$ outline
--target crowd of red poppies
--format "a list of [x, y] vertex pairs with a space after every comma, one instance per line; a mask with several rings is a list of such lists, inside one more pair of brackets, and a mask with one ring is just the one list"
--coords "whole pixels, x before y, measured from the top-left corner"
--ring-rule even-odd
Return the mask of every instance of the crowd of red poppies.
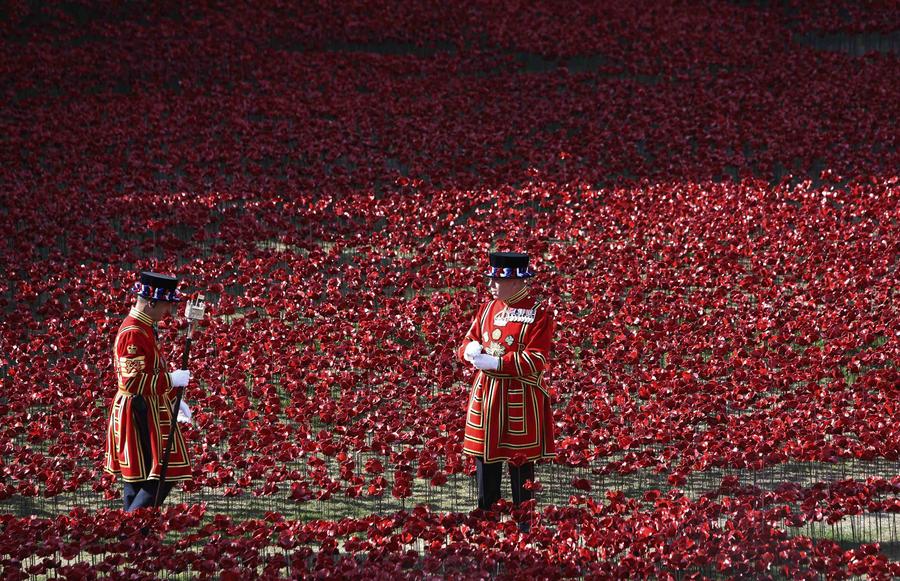
[[[4, 575], [147, 576], [154, 566], [212, 576], [339, 574], [349, 576], [467, 576], [818, 575], [900, 575], [884, 546], [816, 539], [808, 523], [890, 522], [874, 539], [895, 545], [900, 451], [898, 260], [900, 253], [900, 159], [895, 122], [900, 116], [898, 55], [873, 49], [860, 56], [812, 48], [809, 38], [853, 34], [857, 48], [873, 37], [896, 35], [900, 14], [892, 3], [559, 2], [385, 3], [360, 0], [332, 4], [9, 2], [1, 20], [0, 211], [6, 234], [0, 248], [0, 562]], [[558, 459], [537, 469], [538, 506], [486, 515], [447, 510], [440, 497], [451, 490], [470, 506], [471, 461], [460, 451], [470, 371], [453, 355], [484, 292], [480, 274], [491, 249], [527, 251], [533, 256], [536, 289], [556, 311], [558, 325], [548, 382], [554, 398]], [[188, 293], [206, 293], [210, 315], [194, 330], [193, 381], [185, 394], [195, 420], [185, 431], [195, 476], [178, 498], [191, 507], [126, 517], [116, 510], [120, 486], [100, 470], [109, 400], [115, 391], [110, 349], [138, 270], [177, 273]], [[161, 342], [171, 363], [179, 361], [187, 324], [177, 318], [160, 324]], [[223, 509], [222, 500], [269, 510], [243, 521]], [[778, 472], [803, 480], [749, 487], [754, 474]], [[617, 488], [659, 480], [671, 487], [625, 495]], [[156, 532], [176, 531], [177, 542], [139, 532], [148, 518]], [[847, 478], [821, 481], [819, 468], [838, 465]], [[538, 524], [523, 537], [514, 524], [526, 514]], [[323, 513], [313, 521], [294, 520], [308, 506]]]
[[[422, 504], [412, 510], [327, 521], [295, 521], [271, 512], [258, 519], [235, 521], [227, 514], [207, 515], [203, 506], [173, 506], [160, 513], [141, 512], [128, 515], [106, 510], [90, 513], [80, 508], [51, 519], [0, 517], [3, 528], [2, 562], [5, 579], [24, 579], [31, 575], [58, 575], [87, 579], [119, 574], [122, 578], [139, 579], [190, 571], [199, 578], [242, 579], [257, 576], [271, 579], [303, 576], [355, 578], [557, 578], [579, 576], [616, 579], [642, 577], [670, 579], [745, 576], [760, 578], [820, 579], [822, 575], [836, 579], [864, 575], [876, 579], [900, 576], [900, 563], [888, 561], [875, 543], [847, 549], [832, 540], [813, 542], [808, 537], [787, 535], [782, 526], [833, 519], [836, 502], [856, 503], [862, 511], [900, 511], [896, 496], [887, 501], [880, 496], [900, 492], [900, 480], [871, 479], [865, 483], [847, 481], [809, 490], [789, 484], [768, 495], [727, 483], [693, 501], [679, 491], [648, 490], [641, 498], [630, 498], [613, 490], [598, 498], [575, 496], [564, 506], [548, 506], [535, 515], [531, 503], [516, 508], [503, 501], [493, 514], [435, 513]], [[516, 521], [533, 519], [533, 529], [528, 535], [519, 533]], [[180, 534], [176, 543], [160, 542], [166, 532]], [[800, 501], [803, 511], [793, 511], [790, 503]]]

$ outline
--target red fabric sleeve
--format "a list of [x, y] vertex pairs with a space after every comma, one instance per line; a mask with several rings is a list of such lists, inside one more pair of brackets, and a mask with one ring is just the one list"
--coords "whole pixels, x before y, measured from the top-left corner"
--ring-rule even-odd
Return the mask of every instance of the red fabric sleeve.
[[121, 333], [117, 339], [116, 350], [116, 368], [119, 388], [135, 395], [164, 394], [172, 389], [169, 374], [164, 370], [154, 370], [157, 364], [155, 346], [152, 339], [142, 330], [133, 328]]
[[500, 357], [500, 365], [496, 373], [509, 376], [520, 377], [543, 372], [546, 368], [555, 326], [555, 322], [550, 314], [545, 309], [539, 309], [535, 321], [526, 332], [525, 347], [522, 351], [512, 351]]
[[466, 335], [466, 339], [458, 349], [457, 354], [459, 361], [468, 364], [469, 362], [464, 359], [464, 351], [467, 344], [472, 341], [476, 341], [481, 342], [480, 333], [480, 322], [486, 305], [482, 305], [477, 311]]

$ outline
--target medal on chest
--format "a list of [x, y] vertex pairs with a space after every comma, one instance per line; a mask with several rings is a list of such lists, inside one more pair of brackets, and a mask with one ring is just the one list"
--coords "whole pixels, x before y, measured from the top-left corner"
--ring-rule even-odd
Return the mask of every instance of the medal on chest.
[[493, 324], [496, 327], [503, 327], [510, 323], [514, 323], [529, 324], [534, 322], [536, 315], [536, 309], [506, 308], [494, 315]]
[[502, 335], [502, 331], [499, 329], [494, 329], [490, 336], [491, 340], [490, 343], [485, 346], [485, 353], [497, 357], [501, 357], [506, 353], [506, 348], [499, 341]]
[[[521, 329], [521, 325], [533, 323], [536, 316], [536, 309], [507, 308], [496, 313], [491, 320], [493, 330], [489, 333], [485, 330], [482, 336], [485, 353], [497, 357], [502, 357], [515, 342], [514, 336]], [[508, 333], [503, 339], [504, 331]]]

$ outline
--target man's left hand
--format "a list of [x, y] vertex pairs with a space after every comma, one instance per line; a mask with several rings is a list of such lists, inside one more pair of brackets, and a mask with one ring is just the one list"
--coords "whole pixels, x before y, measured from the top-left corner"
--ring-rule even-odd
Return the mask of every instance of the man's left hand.
[[177, 421], [183, 423], [192, 424], [192, 413], [187, 403], [182, 399], [177, 415]]
[[471, 360], [474, 366], [478, 369], [484, 371], [493, 371], [498, 369], [500, 361], [498, 357], [485, 354], [479, 354], [474, 356]]

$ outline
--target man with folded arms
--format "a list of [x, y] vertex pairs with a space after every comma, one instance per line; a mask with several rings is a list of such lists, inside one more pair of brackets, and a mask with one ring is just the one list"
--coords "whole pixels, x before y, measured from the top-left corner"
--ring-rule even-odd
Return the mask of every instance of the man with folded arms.
[[[476, 457], [478, 496], [478, 508], [488, 510], [500, 497], [502, 461], [507, 461], [514, 503], [519, 504], [533, 497], [532, 491], [524, 485], [534, 479], [534, 460], [555, 456], [550, 398], [543, 379], [555, 326], [552, 314], [529, 291], [526, 280], [533, 276], [526, 253], [496, 252], [489, 255], [490, 268], [485, 276], [492, 299], [480, 306], [468, 331], [465, 342], [458, 350], [459, 359], [470, 364], [476, 371], [468, 404], [465, 432], [464, 451]], [[528, 523], [521, 523], [521, 530], [528, 531]]]
[[143, 272], [132, 290], [137, 297], [134, 305], [120, 327], [113, 348], [113, 360], [118, 390], [113, 400], [107, 428], [105, 470], [120, 477], [124, 486], [124, 509], [128, 512], [154, 505], [160, 478], [161, 464], [168, 438], [175, 438], [166, 473], [166, 481], [160, 496], [160, 504], [176, 482], [191, 479], [191, 467], [184, 441], [172, 414], [176, 388], [187, 386], [191, 378], [189, 370], [168, 371], [157, 344], [157, 322], [172, 314], [181, 298], [177, 290], [178, 280], [173, 277], [150, 272]]

